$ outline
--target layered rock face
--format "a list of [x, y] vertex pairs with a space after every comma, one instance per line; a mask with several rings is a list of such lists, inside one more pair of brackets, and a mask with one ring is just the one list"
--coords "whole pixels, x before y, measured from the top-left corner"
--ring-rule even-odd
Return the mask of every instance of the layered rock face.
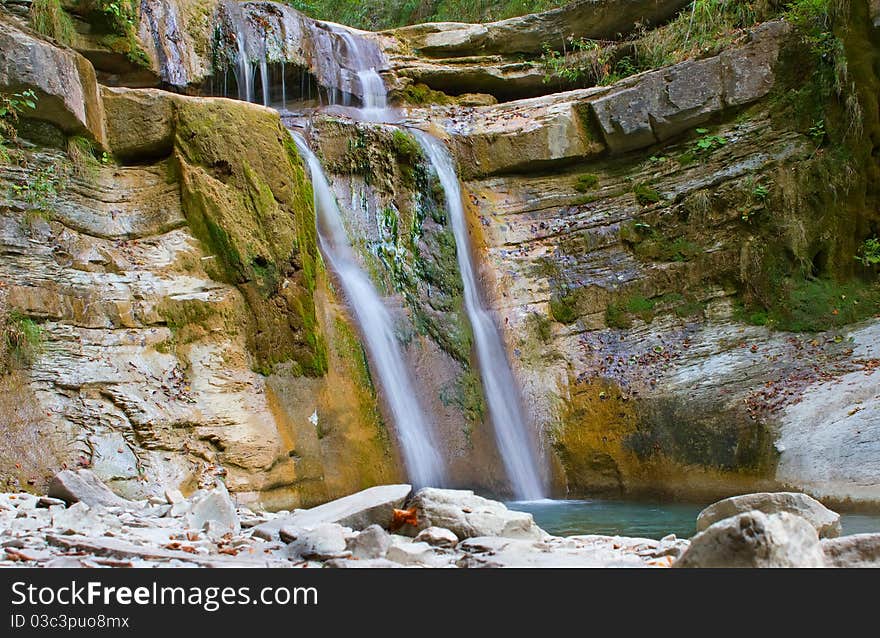
[[[876, 271], [853, 258], [877, 228], [877, 35], [874, 3], [855, 2], [832, 35], [839, 48], [821, 49], [796, 23], [778, 20], [747, 28], [681, 62], [574, 90], [564, 82], [547, 84], [539, 55], [561, 29], [594, 39], [632, 35], [635, 15], [656, 24], [672, 16], [684, 2], [596, 2], [489, 25], [434, 25], [365, 36], [377, 69], [401, 103], [423, 94], [444, 104], [405, 112], [405, 123], [445, 136], [460, 165], [486, 292], [505, 335], [532, 422], [542, 432], [558, 495], [659, 493], [696, 498], [792, 486], [824, 498], [875, 503], [880, 501], [877, 368]], [[24, 114], [14, 161], [0, 168], [6, 198], [0, 211], [0, 267], [6, 305], [41, 329], [43, 346], [22, 374], [49, 441], [75, 441], [66, 462], [88, 465], [122, 494], [147, 497], [170, 483], [187, 493], [222, 476], [238, 499], [268, 507], [295, 507], [402, 477], [363, 350], [317, 252], [311, 197], [301, 162], [276, 112], [251, 104], [100, 84], [164, 84], [185, 92], [218, 85], [237, 65], [286, 64], [300, 70], [307, 86], [345, 83], [325, 61], [345, 45], [341, 27], [305, 18], [291, 8], [264, 2], [232, 4], [163, 0], [143, 3], [135, 49], [105, 57], [88, 36], [66, 49], [4, 17], [0, 23], [0, 91], [35, 90], [37, 109]], [[313, 120], [313, 141], [341, 198], [360, 258], [393, 307], [428, 410], [435, 416], [455, 483], [501, 492], [507, 487], [486, 417], [442, 193], [414, 141], [401, 126], [367, 124], [326, 114]], [[74, 142], [89, 146], [88, 158], [63, 149]], [[753, 520], [771, 535], [788, 524]]]
[[[19, 125], [35, 143], [25, 141], [0, 173], [7, 196], [2, 208], [2, 274], [5, 305], [40, 325], [40, 352], [26, 371], [28, 392], [45, 419], [36, 427], [65, 449], [66, 463], [87, 465], [122, 495], [144, 497], [175, 485], [187, 493], [222, 476], [239, 500], [273, 508], [308, 504], [397, 476], [394, 449], [382, 422], [362, 351], [352, 328], [329, 289], [317, 251], [310, 188], [289, 137], [273, 111], [241, 102], [181, 97], [158, 91], [104, 90], [81, 74], [81, 84], [51, 84], [52, 57], [21, 59], [48, 44], [17, 30], [12, 36], [23, 45], [4, 49], [0, 66], [44, 78], [37, 101], [65, 107], [36, 109], [34, 122]], [[92, 130], [67, 126], [73, 113], [80, 122], [101, 121], [94, 143], [114, 154], [121, 164], [80, 157], [77, 164], [56, 146], [66, 144], [65, 134]], [[6, 79], [7, 89], [21, 86], [22, 79]]]
[[[558, 460], [560, 489], [570, 495], [597, 493], [653, 493], [702, 498], [764, 488], [797, 487], [824, 498], [877, 502], [877, 429], [868, 423], [876, 408], [874, 322], [814, 335], [771, 331], [742, 308], [756, 302], [796, 304], [779, 310], [782, 324], [801, 311], [790, 294], [816, 294], [825, 281], [846, 281], [853, 275], [859, 230], [876, 222], [871, 159], [844, 169], [833, 144], [820, 140], [785, 109], [785, 94], [808, 82], [802, 40], [785, 22], [772, 22], [753, 29], [745, 39], [718, 55], [634, 76], [611, 85], [473, 109], [450, 108], [425, 115], [442, 121], [457, 155], [485, 254], [484, 269], [533, 418], [547, 433], [547, 455]], [[877, 79], [857, 69], [874, 36], [864, 30], [859, 7], [844, 38], [856, 87], [849, 101], [864, 99], [863, 126], [877, 130], [869, 89]], [[810, 331], [837, 325], [850, 291], [841, 290], [825, 307], [817, 303]], [[873, 142], [848, 136], [843, 153], [865, 159]], [[855, 304], [868, 304], [861, 317], [871, 317], [877, 300], [863, 291]], [[831, 97], [825, 117], [829, 127], [844, 98]], [[792, 286], [817, 286], [815, 293], [791, 293]]]

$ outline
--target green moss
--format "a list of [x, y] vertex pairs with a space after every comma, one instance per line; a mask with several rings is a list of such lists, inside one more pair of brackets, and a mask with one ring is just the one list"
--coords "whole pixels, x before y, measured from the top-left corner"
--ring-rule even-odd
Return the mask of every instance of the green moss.
[[399, 159], [413, 165], [420, 161], [424, 156], [421, 148], [417, 141], [411, 134], [399, 129], [395, 129], [392, 135], [391, 142], [392, 149]]
[[391, 142], [391, 147], [396, 157], [398, 166], [405, 186], [412, 188], [416, 183], [415, 171], [423, 157], [423, 153], [421, 148], [418, 143], [412, 135], [399, 129], [395, 129], [392, 135]]
[[473, 425], [481, 422], [485, 415], [486, 409], [482, 391], [482, 385], [478, 376], [475, 372], [468, 370], [457, 377], [454, 383], [440, 390], [440, 400], [444, 405], [458, 407], [462, 412], [467, 422], [465, 433], [469, 436]]
[[702, 252], [701, 247], [693, 241], [685, 237], [679, 237], [671, 238], [664, 236], [661, 232], [645, 222], [635, 222], [621, 225], [619, 232], [620, 240], [629, 247], [640, 259], [653, 261], [668, 262], [684, 262], [692, 260]]
[[647, 323], [653, 320], [656, 301], [640, 295], [635, 295], [628, 300], [625, 305], [626, 311], [630, 313], [638, 316]]
[[442, 92], [434, 90], [422, 83], [408, 85], [400, 94], [400, 99], [406, 103], [418, 106], [423, 106], [431, 104], [445, 105], [453, 102], [453, 98]]
[[[421, 334], [428, 335], [444, 351], [466, 367], [470, 366], [472, 335], [464, 309], [463, 286], [459, 272], [455, 239], [445, 214], [442, 199], [438, 199], [434, 176], [425, 166], [426, 160], [410, 135], [403, 134], [386, 141], [396, 157], [402, 156], [412, 163], [414, 185], [405, 184], [395, 198], [403, 212], [396, 206], [387, 206], [377, 214], [377, 223], [380, 233], [380, 243], [375, 248], [375, 256], [382, 267], [375, 273], [379, 284], [402, 295], [412, 311], [414, 327]], [[364, 258], [369, 264], [371, 255], [367, 253]]]
[[305, 174], [304, 166], [288, 133], [282, 128], [277, 116], [247, 104], [220, 100], [208, 102], [181, 100], [177, 103], [176, 145], [184, 209], [193, 232], [217, 258], [204, 264], [210, 276], [238, 286], [250, 308], [247, 330], [248, 347], [255, 359], [254, 369], [269, 371], [278, 363], [293, 362], [303, 374], [322, 375], [327, 367], [326, 347], [316, 320], [313, 296], [319, 262], [311, 189]]
[[531, 334], [541, 343], [546, 345], [550, 343], [552, 339], [552, 327], [547, 317], [541, 313], [531, 312], [527, 318], [527, 325]]
[[765, 309], [744, 306], [737, 317], [755, 325], [767, 325], [776, 329], [795, 332], [815, 332], [838, 328], [880, 314], [880, 283], [854, 280], [842, 283], [826, 279], [809, 279], [785, 282], [771, 308]]
[[568, 289], [564, 289], [553, 294], [550, 299], [549, 304], [551, 316], [558, 322], [564, 324], [570, 324], [575, 322], [579, 318], [578, 303], [578, 296], [575, 292]]
[[605, 312], [605, 322], [608, 327], [620, 329], [629, 329], [632, 325], [632, 321], [624, 310], [619, 305], [612, 303], [607, 306]]
[[658, 191], [643, 183], [634, 185], [633, 189], [637, 202], [643, 206], [647, 206], [661, 201], [662, 197]]
[[599, 177], [594, 174], [582, 174], [576, 179], [574, 187], [576, 191], [583, 193], [593, 190], [599, 186]]

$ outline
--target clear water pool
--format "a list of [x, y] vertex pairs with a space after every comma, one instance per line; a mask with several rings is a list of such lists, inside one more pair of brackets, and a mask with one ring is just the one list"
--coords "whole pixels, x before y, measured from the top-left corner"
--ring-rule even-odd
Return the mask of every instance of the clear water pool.
[[[511, 502], [507, 504], [510, 509], [529, 512], [533, 515], [537, 524], [551, 534], [562, 536], [590, 534], [618, 535], [658, 539], [672, 532], [683, 539], [694, 535], [696, 517], [705, 505], [685, 503], [600, 500], [549, 500]], [[880, 532], [880, 514], [844, 514], [842, 518], [843, 534], [850, 534], [870, 532]]]

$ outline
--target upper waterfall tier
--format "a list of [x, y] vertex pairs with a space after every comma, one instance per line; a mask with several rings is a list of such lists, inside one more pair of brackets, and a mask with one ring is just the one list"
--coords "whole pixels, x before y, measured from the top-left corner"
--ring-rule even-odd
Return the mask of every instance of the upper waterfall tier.
[[385, 90], [379, 72], [388, 69], [388, 64], [375, 36], [331, 23], [315, 21], [286, 6], [273, 3], [241, 3], [226, 1], [219, 6], [219, 22], [215, 28], [212, 42], [216, 76], [223, 69], [231, 69], [235, 74], [240, 99], [256, 101], [256, 69], [263, 83], [260, 95], [264, 104], [269, 104], [267, 70], [268, 63], [288, 64], [308, 70], [331, 104], [351, 105], [353, 98], [366, 108], [385, 108]]

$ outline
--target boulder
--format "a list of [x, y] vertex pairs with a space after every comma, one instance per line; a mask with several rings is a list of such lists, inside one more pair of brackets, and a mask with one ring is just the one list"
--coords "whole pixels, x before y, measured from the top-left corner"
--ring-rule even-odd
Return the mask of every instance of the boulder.
[[358, 534], [347, 541], [347, 548], [351, 553], [354, 558], [363, 559], [375, 559], [384, 557], [386, 552], [392, 544], [391, 536], [381, 526], [373, 524]]
[[721, 61], [724, 105], [728, 107], [734, 107], [752, 102], [768, 94], [775, 84], [775, 68], [779, 55], [780, 46], [783, 40], [791, 31], [790, 25], [784, 21], [772, 21], [759, 26], [750, 33], [748, 43], [743, 46], [732, 48], [721, 53], [719, 57]]
[[722, 108], [721, 62], [717, 57], [698, 61], [689, 61], [660, 71], [645, 74], [623, 83], [607, 96], [598, 98], [591, 106], [609, 147], [613, 152], [623, 152], [652, 145], [705, 122]]
[[606, 92], [602, 88], [582, 90], [513, 102], [490, 107], [477, 108], [457, 120], [451, 129], [453, 150], [459, 162], [459, 171], [462, 179], [534, 170], [553, 165], [581, 160], [596, 156], [606, 150], [603, 141], [593, 136], [587, 123], [587, 103], [592, 96]]
[[824, 567], [824, 555], [815, 528], [803, 518], [786, 512], [768, 514], [758, 511], [751, 511], [719, 521], [694, 537], [688, 548], [673, 566], [684, 568], [701, 567], [705, 568]]
[[174, 139], [174, 110], [175, 96], [169, 92], [152, 89], [136, 89], [101, 87], [106, 117], [106, 127], [107, 145], [116, 156], [122, 159], [128, 159], [138, 157], [162, 157], [171, 153]]
[[833, 538], [839, 536], [841, 532], [840, 515], [827, 508], [818, 501], [805, 494], [788, 492], [756, 493], [731, 497], [717, 502], [704, 509], [698, 516], [696, 526], [697, 531], [701, 532], [720, 520], [745, 512], [757, 510], [769, 514], [787, 512], [804, 518], [815, 528], [820, 538]]
[[521, 16], [486, 24], [448, 23], [421, 24], [397, 29], [393, 33], [424, 55], [432, 57], [448, 57], [454, 55], [497, 54], [540, 53], [545, 45], [562, 48], [566, 37], [572, 34], [591, 39], [604, 40], [618, 39], [634, 30], [637, 25], [657, 24], [671, 17], [690, 0], [579, 0], [563, 7], [540, 13]]
[[85, 58], [72, 50], [55, 46], [48, 42], [16, 28], [8, 19], [0, 17], [0, 92], [17, 92], [30, 89], [36, 93], [37, 99], [35, 111], [25, 114], [29, 117], [49, 122], [70, 135], [85, 135], [100, 144], [104, 145], [103, 108], [93, 67]]
[[192, 501], [192, 506], [186, 514], [187, 523], [192, 529], [202, 530], [210, 520], [217, 524], [211, 527], [215, 532], [221, 528], [228, 532], [237, 533], [241, 530], [239, 519], [233, 502], [225, 486], [218, 482], [216, 487], [212, 490], [194, 497]]
[[417, 534], [414, 540], [417, 542], [425, 542], [432, 546], [453, 548], [459, 541], [458, 537], [451, 531], [447, 529], [439, 527], [428, 527]]
[[472, 491], [431, 488], [424, 488], [417, 493], [408, 505], [416, 510], [418, 522], [415, 530], [420, 531], [432, 527], [441, 527], [450, 531], [460, 539], [484, 536], [492, 536], [525, 539], [540, 539], [547, 535], [535, 523], [531, 514], [509, 510], [504, 504], [475, 495]]
[[282, 536], [288, 543], [288, 557], [297, 560], [323, 560], [347, 556], [347, 544], [346, 539], [351, 531], [340, 525], [332, 523], [323, 523], [311, 528], [306, 528], [291, 526], [287, 526], [282, 529]]
[[880, 568], [880, 533], [865, 533], [844, 536], [839, 538], [827, 539], [820, 541], [825, 557], [826, 565], [830, 567], [851, 568], [863, 568], [867, 567]]
[[133, 507], [133, 503], [120, 497], [110, 490], [91, 470], [82, 469], [77, 471], [67, 470], [60, 472], [53, 477], [48, 489], [48, 496], [60, 499], [68, 503], [82, 502], [91, 507], [98, 505], [109, 507]]
[[324, 523], [337, 523], [356, 530], [362, 530], [374, 524], [384, 528], [390, 527], [394, 509], [401, 507], [412, 489], [411, 485], [403, 484], [372, 487], [342, 498], [305, 510], [298, 510], [289, 515], [259, 525], [254, 528], [255, 535], [264, 538], [274, 538], [283, 526], [312, 527]]
[[701, 60], [690, 60], [670, 67], [630, 77], [614, 85], [609, 93], [592, 101], [590, 105], [608, 146], [613, 152], [622, 153], [664, 141], [705, 122], [725, 108], [750, 103], [768, 94], [775, 82], [774, 68], [778, 59], [780, 42], [789, 31], [788, 23], [777, 21], [764, 24], [754, 30], [745, 44], [728, 50], [717, 56]]

